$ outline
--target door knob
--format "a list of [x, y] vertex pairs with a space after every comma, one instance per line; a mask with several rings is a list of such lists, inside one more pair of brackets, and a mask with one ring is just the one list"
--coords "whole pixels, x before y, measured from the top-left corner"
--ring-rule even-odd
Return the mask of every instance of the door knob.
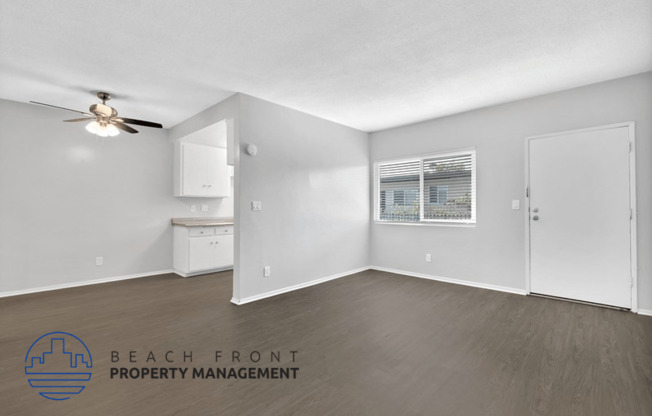
[[533, 211], [535, 213], [539, 212], [539, 209], [538, 208], [534, 208]]
[[532, 220], [536, 221], [539, 220], [539, 216], [538, 215], [534, 215], [532, 218]]

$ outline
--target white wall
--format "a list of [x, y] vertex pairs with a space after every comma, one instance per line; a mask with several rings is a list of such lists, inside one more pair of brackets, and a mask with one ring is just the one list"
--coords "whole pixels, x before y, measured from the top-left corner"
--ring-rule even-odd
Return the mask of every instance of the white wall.
[[[638, 209], [639, 308], [652, 309], [652, 183], [652, 145], [652, 72], [470, 112], [371, 134], [370, 153], [372, 163], [382, 159], [468, 147], [477, 147], [477, 226], [472, 228], [372, 224], [370, 258], [371, 265], [525, 290], [524, 211], [511, 210], [511, 199], [519, 199], [524, 203], [524, 138], [528, 136], [634, 120], [636, 124], [637, 155]], [[424, 263], [424, 253], [433, 253], [433, 263]]]
[[169, 136], [171, 140], [175, 140], [193, 133], [218, 122], [226, 118], [238, 118], [240, 102], [240, 94], [235, 94], [223, 100], [169, 129]]
[[[241, 94], [237, 94], [170, 129], [169, 138], [174, 140], [204, 128], [225, 118], [234, 118], [236, 149], [234, 216], [236, 220], [234, 284], [234, 299], [243, 300], [367, 266], [369, 241], [368, 158], [368, 134], [287, 108]], [[256, 157], [247, 156], [242, 149], [251, 142], [259, 148]], [[263, 211], [252, 212], [249, 205], [252, 200], [262, 200]], [[272, 277], [263, 279], [263, 266], [272, 266]], [[224, 199], [225, 205], [231, 201]]]
[[[636, 122], [638, 193], [639, 308], [652, 310], [652, 195], [651, 173], [652, 145], [652, 72], [371, 134], [370, 141], [365, 133], [239, 93], [166, 131], [142, 128], [140, 134], [101, 139], [86, 132], [80, 124], [61, 123], [68, 113], [0, 99], [0, 293], [171, 269], [172, 252], [170, 218], [185, 216], [235, 216], [237, 223], [234, 298], [242, 300], [371, 265], [524, 290], [524, 211], [511, 211], [511, 199], [524, 200], [524, 137], [533, 135], [632, 120]], [[476, 147], [478, 164], [478, 225], [472, 228], [370, 225], [370, 162], [382, 159], [466, 147]], [[236, 200], [177, 198], [172, 197], [172, 141], [228, 117], [235, 120], [236, 141]], [[210, 212], [190, 214], [189, 206], [209, 201]], [[258, 145], [259, 153], [254, 158], [241, 151], [248, 142]], [[250, 211], [251, 200], [262, 200], [262, 212]], [[262, 267], [272, 266], [272, 277], [263, 279]], [[95, 256], [103, 256], [105, 265], [95, 267]], [[424, 263], [424, 253], [433, 253], [433, 263]]]
[[[225, 119], [232, 118], [237, 122], [239, 109], [239, 95], [236, 94], [176, 125], [169, 130], [169, 138], [171, 142], [180, 139], [193, 133], [200, 132], [190, 141], [198, 144], [213, 145], [226, 148], [226, 138], [222, 133], [226, 133], [224, 123], [216, 124]], [[197, 212], [193, 213], [189, 211], [184, 213], [182, 217], [204, 217], [211, 216], [227, 218], [234, 217], [235, 196], [234, 185], [232, 180], [232, 190], [230, 198], [199, 198], [177, 197], [189, 206], [197, 205]], [[202, 204], [209, 204], [209, 212], [201, 212], [199, 209]], [[220, 137], [209, 137], [215, 133]], [[218, 142], [214, 142], [217, 138]]]
[[[236, 208], [236, 229], [239, 236], [239, 263], [234, 284], [234, 299], [241, 300], [368, 266], [369, 218], [368, 134], [300, 112], [241, 94], [239, 160], [236, 166], [236, 179], [240, 204]], [[243, 149], [250, 142], [257, 146], [258, 154], [253, 157], [246, 154]], [[250, 201], [262, 201], [262, 211], [251, 212]], [[272, 277], [263, 278], [263, 266], [271, 266]]]
[[183, 141], [183, 142], [215, 147], [227, 148], [227, 124], [226, 120], [222, 120], [213, 124], [212, 124], [189, 135], [179, 140]]
[[[62, 119], [70, 118], [72, 113], [0, 99], [0, 230], [0, 293], [4, 293], [172, 269], [172, 231], [169, 218], [189, 215], [189, 202], [172, 197], [172, 147], [166, 131], [141, 127], [136, 135], [123, 133], [113, 138], [100, 138], [85, 131], [83, 123], [62, 123]], [[104, 256], [104, 266], [95, 266], [95, 256]], [[217, 208], [212, 206], [211, 216]]]

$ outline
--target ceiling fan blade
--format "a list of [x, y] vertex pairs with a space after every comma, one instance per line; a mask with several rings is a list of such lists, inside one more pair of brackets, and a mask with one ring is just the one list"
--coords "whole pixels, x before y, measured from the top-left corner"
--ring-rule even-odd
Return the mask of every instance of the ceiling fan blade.
[[94, 117], [87, 117], [83, 118], [79, 118], [75, 119], [62, 120], [65, 122], [74, 122], [87, 121], [91, 121], [95, 119]]
[[146, 121], [140, 120], [121, 117], [117, 120], [119, 120], [124, 123], [131, 124], [139, 125], [149, 127], [158, 128], [162, 128], [162, 124]]
[[30, 103], [59, 109], [70, 111], [78, 113], [85, 115], [94, 117], [94, 115], [86, 112], [70, 109], [58, 106], [48, 104], [32, 101], [30, 101]]
[[118, 128], [129, 133], [135, 134], [133, 133], [138, 133], [138, 131], [127, 125], [121, 122], [114, 120], [110, 122]]

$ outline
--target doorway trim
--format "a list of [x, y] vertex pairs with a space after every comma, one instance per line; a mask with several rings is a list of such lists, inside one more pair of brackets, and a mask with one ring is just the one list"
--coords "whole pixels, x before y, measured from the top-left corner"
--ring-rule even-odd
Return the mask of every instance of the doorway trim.
[[530, 144], [531, 140], [593, 131], [627, 127], [630, 145], [629, 162], [629, 186], [631, 215], [630, 226], [630, 268], [631, 290], [631, 312], [638, 313], [638, 293], [637, 289], [638, 283], [637, 268], [637, 226], [636, 193], [636, 158], [635, 135], [635, 122], [631, 121], [580, 129], [577, 129], [525, 137], [524, 149], [525, 161], [525, 205], [527, 209], [524, 210], [525, 232], [526, 270], [525, 277], [526, 295], [531, 295], [531, 267], [530, 263], [531, 259], [530, 242], [530, 202], [529, 193], [530, 181], [529, 166], [530, 162], [529, 158]]

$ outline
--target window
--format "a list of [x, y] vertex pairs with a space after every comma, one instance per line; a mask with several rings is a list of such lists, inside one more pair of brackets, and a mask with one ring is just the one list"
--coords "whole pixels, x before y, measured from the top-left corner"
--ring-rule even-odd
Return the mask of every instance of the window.
[[442, 185], [434, 186], [430, 185], [428, 189], [429, 194], [428, 196], [428, 200], [431, 205], [443, 205], [447, 202], [448, 198], [448, 185]]
[[403, 206], [405, 206], [405, 190], [394, 190], [392, 194], [393, 196], [393, 201], [394, 205]]
[[419, 156], [409, 159], [376, 163], [375, 176], [375, 220], [380, 222], [407, 223], [435, 223], [439, 222], [456, 223], [475, 223], [475, 150], [470, 149], [453, 152]]
[[399, 222], [414, 222], [419, 221], [420, 215], [420, 161], [407, 161], [384, 163], [378, 166], [378, 170], [381, 184], [379, 188], [380, 192], [379, 205], [383, 208], [379, 210], [381, 220]]

